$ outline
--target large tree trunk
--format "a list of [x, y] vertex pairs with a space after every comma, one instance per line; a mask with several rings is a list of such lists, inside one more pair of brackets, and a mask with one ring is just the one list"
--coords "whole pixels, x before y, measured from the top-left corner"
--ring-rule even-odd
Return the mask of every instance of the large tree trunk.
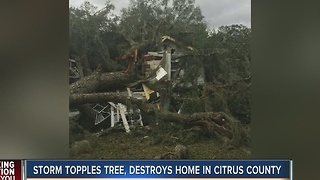
[[110, 91], [114, 91], [125, 88], [128, 83], [132, 82], [138, 78], [134, 75], [121, 72], [118, 72], [104, 73], [95, 72], [90, 75], [83, 78], [73, 83], [69, 86], [70, 94], [77, 93], [88, 93], [99, 92]]
[[[133, 81], [138, 78], [132, 74], [128, 74], [123, 72], [118, 72], [106, 73], [94, 72], [88, 76], [84, 77], [77, 81], [69, 85], [70, 97], [71, 100], [75, 93], [89, 93], [109, 91], [115, 91], [124, 89], [128, 83], [133, 82]], [[90, 103], [95, 104], [100, 102], [98, 100], [94, 100], [92, 101], [85, 102], [81, 103], [78, 103], [76, 108], [83, 113], [92, 119], [93, 120], [87, 123], [91, 124], [94, 124], [94, 121], [96, 113], [95, 112], [88, 103]], [[72, 108], [73, 103], [74, 102], [70, 101], [70, 108]]]
[[235, 121], [221, 112], [211, 112], [197, 113], [190, 115], [177, 114], [177, 113], [159, 111], [156, 106], [152, 104], [146, 103], [146, 101], [133, 98], [121, 95], [117, 93], [93, 93], [91, 94], [71, 94], [69, 98], [70, 106], [75, 106], [87, 103], [104, 103], [109, 101], [114, 102], [125, 104], [135, 104], [140, 109], [143, 114], [147, 114], [158, 119], [162, 121], [169, 122], [173, 122], [182, 124], [186, 126], [195, 126], [195, 125], [203, 127], [207, 131], [214, 132], [220, 135], [231, 137], [232, 135], [232, 128]]

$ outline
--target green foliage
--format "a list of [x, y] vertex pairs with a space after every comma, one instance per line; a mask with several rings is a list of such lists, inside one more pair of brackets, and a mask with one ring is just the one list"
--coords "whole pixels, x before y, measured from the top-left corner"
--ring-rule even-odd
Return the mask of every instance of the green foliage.
[[207, 82], [212, 82], [216, 84], [222, 84], [221, 88], [218, 89], [213, 92], [207, 92], [205, 96], [213, 96], [208, 102], [212, 102], [212, 108], [217, 110], [216, 102], [220, 102], [223, 111], [230, 111], [233, 116], [245, 123], [249, 123], [251, 118], [250, 114], [251, 108], [250, 91], [251, 67], [251, 56], [250, 52], [251, 38], [251, 29], [244, 26], [235, 24], [237, 25], [223, 26], [212, 32], [208, 36], [204, 50], [207, 54], [211, 54], [210, 56], [206, 56], [203, 60], [205, 73], [205, 78]]
[[209, 53], [216, 53], [219, 57], [215, 61], [211, 61], [215, 67], [215, 71], [213, 75], [217, 81], [224, 83], [231, 84], [246, 77], [250, 77], [251, 73], [251, 56], [250, 52], [251, 38], [251, 29], [246, 27], [242, 25], [231, 25], [229, 26], [223, 26], [218, 28], [217, 32], [211, 32], [208, 38], [206, 51]]
[[140, 43], [148, 39], [150, 40], [154, 40], [151, 48], [159, 48], [159, 44], [161, 36], [168, 35], [173, 37], [180, 42], [186, 45], [191, 45], [195, 44], [196, 38], [201, 34], [207, 34], [206, 29], [206, 25], [204, 21], [204, 17], [201, 12], [200, 8], [195, 6], [194, 0], [171, 0], [173, 1], [165, 0], [160, 1], [154, 0], [131, 0], [128, 8], [122, 9], [121, 21], [119, 25], [122, 33], [126, 33], [127, 37], [131, 44]]
[[[250, 90], [246, 88], [246, 89], [235, 91], [231, 94], [229, 96], [227, 99], [228, 107], [234, 116], [235, 117], [245, 123], [250, 123], [251, 121], [251, 95]], [[236, 89], [240, 89], [242, 88], [238, 88]], [[247, 86], [244, 84], [243, 84], [243, 85]]]
[[191, 56], [186, 58], [180, 59], [181, 67], [183, 70], [183, 75], [181, 78], [181, 82], [183, 83], [190, 84], [196, 87], [198, 78], [203, 75], [203, 69], [202, 67], [204, 66], [203, 63], [200, 58], [199, 58], [195, 56]]
[[110, 12], [114, 9], [114, 6], [107, 1], [104, 8], [98, 11], [97, 12], [97, 8], [88, 2], [85, 2], [78, 8], [69, 7], [69, 53], [72, 58], [79, 57], [87, 59], [89, 63], [91, 69], [94, 70], [100, 63], [105, 71], [110, 71], [114, 70], [115, 66], [114, 62], [111, 61], [109, 55], [109, 47], [113, 45], [109, 43], [117, 43], [112, 41], [106, 42], [105, 38], [107, 33], [109, 36], [112, 34], [116, 36], [117, 35], [116, 28], [116, 21], [119, 18]]
[[152, 38], [152, 34], [148, 33], [151, 29], [159, 23], [157, 19], [156, 20], [157, 17], [154, 10], [155, 6], [153, 2], [152, 1], [144, 0], [135, 1], [131, 0], [130, 3], [129, 7], [127, 8], [122, 9], [122, 12], [120, 24], [119, 24], [121, 32], [122, 33], [126, 34], [127, 39], [129, 40], [132, 45], [136, 42], [137, 43], [142, 41], [142, 37], [147, 38]]

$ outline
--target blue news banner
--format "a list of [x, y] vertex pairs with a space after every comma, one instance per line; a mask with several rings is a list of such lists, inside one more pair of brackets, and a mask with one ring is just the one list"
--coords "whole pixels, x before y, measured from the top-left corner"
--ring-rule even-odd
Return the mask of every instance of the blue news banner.
[[26, 160], [26, 178], [98, 178], [214, 178], [259, 178], [286, 179], [292, 179], [292, 160]]

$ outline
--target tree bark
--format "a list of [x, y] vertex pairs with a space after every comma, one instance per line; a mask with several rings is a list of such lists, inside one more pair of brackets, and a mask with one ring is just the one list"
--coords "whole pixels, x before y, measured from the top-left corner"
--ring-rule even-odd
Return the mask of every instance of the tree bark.
[[156, 107], [152, 104], [150, 104], [146, 103], [146, 100], [141, 100], [127, 96], [124, 96], [117, 93], [109, 92], [107, 93], [101, 93], [81, 94], [70, 94], [69, 99], [69, 103], [70, 107], [72, 107], [81, 106], [82, 104], [91, 103], [103, 103], [112, 102], [117, 103], [128, 104], [128, 103], [137, 105], [141, 110], [147, 112], [151, 111], [155, 111]]
[[70, 94], [77, 93], [91, 93], [98, 92], [111, 91], [115, 91], [120, 89], [125, 88], [128, 83], [132, 82], [138, 78], [134, 75], [121, 72], [119, 72], [103, 73], [95, 72], [90, 75], [83, 78], [73, 83], [69, 86]]
[[137, 105], [141, 112], [147, 114], [152, 115], [162, 121], [167, 122], [173, 122], [182, 124], [186, 126], [193, 126], [197, 125], [202, 127], [208, 131], [216, 131], [219, 135], [231, 136], [231, 132], [233, 120], [221, 112], [209, 112], [197, 113], [190, 115], [177, 114], [177, 113], [159, 111], [154, 104], [150, 104], [143, 100], [133, 98], [126, 96], [121, 95], [117, 93], [93, 93], [91, 94], [71, 94], [69, 98], [70, 106], [75, 106], [87, 103], [104, 103], [110, 101], [116, 103], [129, 104], [133, 104]]

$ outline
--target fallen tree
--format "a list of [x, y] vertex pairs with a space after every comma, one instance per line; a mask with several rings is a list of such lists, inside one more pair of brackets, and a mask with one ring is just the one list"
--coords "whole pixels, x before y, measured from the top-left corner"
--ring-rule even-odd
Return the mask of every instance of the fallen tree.
[[247, 139], [247, 134], [243, 129], [238, 121], [229, 116], [223, 112], [202, 112], [190, 114], [179, 114], [175, 112], [165, 111], [159, 110], [157, 105], [148, 102], [144, 99], [137, 99], [120, 93], [112, 92], [102, 92], [105, 91], [124, 90], [127, 86], [133, 82], [138, 82], [143, 79], [140, 79], [131, 74], [127, 74], [122, 72], [104, 73], [95, 72], [90, 75], [81, 79], [78, 81], [70, 85], [70, 94], [69, 98], [70, 108], [74, 108], [77, 109], [90, 117], [87, 123], [94, 125], [94, 113], [90, 104], [105, 103], [111, 102], [116, 103], [121, 103], [128, 106], [133, 106], [139, 108], [144, 121], [148, 121], [152, 123], [175, 123], [181, 125], [185, 128], [191, 128], [197, 126], [202, 128], [201, 134], [213, 135], [220, 138], [221, 140], [226, 139], [234, 145], [240, 145], [244, 139]]
[[113, 91], [121, 89], [123, 89], [127, 84], [132, 82], [138, 79], [136, 75], [128, 73], [120, 72], [115, 72], [105, 73], [95, 72], [90, 75], [84, 77], [77, 81], [73, 83], [69, 86], [70, 94], [77, 93], [85, 93], [102, 92]]
[[[133, 87], [143, 83], [147, 84], [152, 89], [160, 92], [161, 104], [162, 106], [166, 102], [169, 104], [171, 98], [181, 99], [179, 100], [182, 102], [186, 101], [186, 97], [174, 96], [171, 90], [172, 89], [181, 94], [185, 95], [187, 91], [194, 94], [195, 89], [200, 93], [197, 97], [195, 96], [189, 98], [199, 98], [203, 91], [201, 86], [194, 87], [173, 86], [173, 81], [158, 80], [154, 81], [155, 77], [148, 77], [142, 78], [132, 71], [130, 71], [131, 65], [126, 72], [117, 72], [103, 73], [98, 70], [76, 82], [72, 83], [69, 88], [70, 92], [69, 100], [70, 104], [70, 108], [75, 108], [88, 115], [93, 118], [95, 117], [95, 113], [89, 104], [106, 103], [110, 102], [117, 103], [121, 103], [128, 106], [133, 105], [140, 109], [143, 118], [149, 118], [154, 122], [170, 122], [180, 124], [187, 128], [195, 126], [202, 127], [203, 133], [207, 133], [229, 138], [227, 139], [235, 140], [239, 133], [239, 128], [236, 120], [222, 112], [206, 112], [192, 111], [198, 113], [188, 114], [180, 114], [168, 111], [164, 107], [160, 111], [157, 105], [149, 103], [145, 100], [138, 99], [117, 93], [114, 91], [121, 91], [128, 87]], [[149, 47], [146, 43], [141, 43], [138, 47], [134, 46], [135, 51], [133, 63], [137, 61], [137, 53], [142, 52]], [[121, 58], [131, 57], [132, 53]], [[151, 73], [155, 76], [156, 70]], [[168, 101], [161, 101], [165, 99]]]
[[200, 126], [208, 132], [213, 132], [223, 136], [227, 136], [228, 138], [232, 138], [235, 121], [231, 118], [222, 112], [211, 112], [195, 113], [191, 115], [179, 114], [171, 112], [165, 111], [161, 111], [153, 104], [148, 103], [144, 100], [134, 98], [116, 93], [109, 92], [107, 93], [102, 93], [80, 94], [71, 94], [69, 98], [71, 108], [72, 107], [76, 107], [83, 104], [90, 103], [101, 103], [112, 102], [126, 104], [136, 105], [140, 109], [142, 114], [147, 115], [155, 118], [159, 121], [168, 122], [172, 122], [181, 124], [187, 127]]

